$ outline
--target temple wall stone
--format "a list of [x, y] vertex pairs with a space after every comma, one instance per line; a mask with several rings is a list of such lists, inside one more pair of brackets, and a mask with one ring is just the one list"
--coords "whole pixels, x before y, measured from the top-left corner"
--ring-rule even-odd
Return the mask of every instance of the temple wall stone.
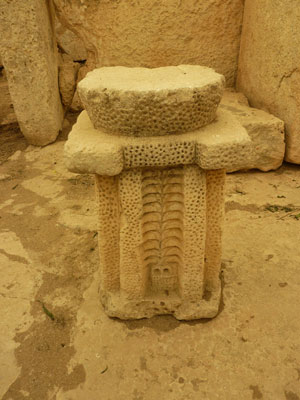
[[[245, 169], [257, 169], [264, 171], [274, 170], [280, 167], [284, 159], [285, 151], [284, 121], [264, 111], [249, 106], [247, 99], [243, 94], [229, 91], [225, 91], [221, 101], [220, 108], [230, 111], [239, 121], [246, 130], [252, 142], [254, 157], [248, 165], [245, 165]], [[228, 171], [233, 172], [234, 170]]]
[[8, 84], [5, 73], [4, 69], [3, 68], [0, 72], [0, 126], [8, 124], [17, 122], [17, 119], [14, 110], [11, 98], [9, 91]]
[[54, 14], [51, 3], [45, 0], [1, 0], [0, 5], [0, 23], [1, 27], [0, 44], [0, 50], [8, 81], [10, 94], [12, 99], [16, 115], [21, 129], [28, 142], [35, 145], [45, 145], [55, 140], [61, 128], [63, 114], [58, 85], [58, 73], [57, 50], [53, 25]]
[[73, 61], [82, 61], [86, 60], [87, 54], [86, 50], [82, 41], [76, 34], [60, 23], [60, 21], [55, 17], [55, 31], [57, 43], [59, 50], [64, 54], [70, 56]]
[[243, 24], [237, 83], [237, 88], [247, 96], [251, 105], [269, 112], [280, 118], [285, 122], [286, 134], [286, 161], [300, 164], [300, 29], [300, 5], [298, 0], [246, 0]]
[[59, 87], [61, 98], [62, 104], [68, 109], [72, 103], [76, 89], [77, 80], [78, 72], [80, 68], [80, 64], [72, 60], [71, 56], [65, 54], [61, 54], [59, 58]]
[[64, 26], [75, 32], [82, 40], [87, 51], [88, 55], [87, 63], [92, 69], [96, 67], [121, 65], [132, 67], [155, 67], [184, 64], [199, 64], [213, 68], [218, 72], [224, 75], [228, 86], [233, 86], [235, 82], [243, 11], [243, 0], [170, 0], [166, 1], [144, 0], [140, 2], [135, 2], [127, 0], [114, 1], [108, 0], [78, 1], [54, 0], [58, 18]]

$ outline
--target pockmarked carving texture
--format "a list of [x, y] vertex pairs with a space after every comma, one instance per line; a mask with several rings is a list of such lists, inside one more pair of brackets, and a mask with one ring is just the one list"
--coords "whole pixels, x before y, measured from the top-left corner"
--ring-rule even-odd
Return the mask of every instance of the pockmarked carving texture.
[[65, 148], [66, 162], [70, 170], [78, 172], [93, 172], [96, 176], [99, 205], [99, 238], [101, 283], [100, 295], [103, 306], [109, 316], [125, 319], [146, 318], [159, 314], [172, 314], [178, 319], [213, 318], [219, 311], [221, 284], [219, 276], [221, 263], [221, 242], [224, 208], [225, 169], [252, 163], [253, 147], [247, 132], [233, 115], [227, 110], [217, 111], [223, 85], [223, 79], [211, 70], [195, 66], [178, 66], [151, 70], [136, 68], [103, 68], [90, 74], [83, 80], [79, 90], [88, 111], [81, 114], [69, 137]]
[[177, 134], [197, 129], [208, 124], [216, 118], [216, 111], [221, 99], [225, 82], [223, 76], [206, 67], [190, 65], [181, 65], [179, 66], [150, 69], [144, 68], [109, 67], [97, 69], [89, 73], [78, 85], [79, 95], [95, 128], [117, 135], [140, 136], [159, 136], [169, 134]]
[[[100, 224], [99, 246], [102, 281], [102, 301], [109, 315], [124, 318], [134, 318], [149, 317], [156, 314], [173, 314], [180, 319], [189, 319], [214, 316], [218, 309], [220, 288], [218, 275], [220, 266], [221, 248], [220, 242], [223, 201], [223, 191], [225, 171], [205, 171], [194, 165], [164, 168], [141, 168], [124, 171], [117, 177], [96, 177], [99, 194]], [[109, 268], [110, 263], [114, 263], [114, 268]], [[104, 191], [108, 194], [103, 197]], [[211, 231], [208, 235], [208, 226]], [[119, 226], [119, 238], [117, 231]]]

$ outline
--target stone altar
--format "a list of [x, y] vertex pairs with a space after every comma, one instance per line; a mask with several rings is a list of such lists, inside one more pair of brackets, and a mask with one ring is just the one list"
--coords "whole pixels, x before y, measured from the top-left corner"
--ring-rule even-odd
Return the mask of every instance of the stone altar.
[[209, 68], [192, 65], [182, 65], [176, 67], [146, 68], [107, 67], [93, 70], [79, 83], [79, 93], [86, 110], [79, 117], [65, 146], [65, 159], [68, 170], [79, 173], [93, 173], [96, 177], [96, 189], [99, 205], [99, 241], [101, 282], [100, 295], [102, 303], [108, 315], [125, 319], [150, 317], [157, 314], [172, 314], [178, 319], [212, 318], [218, 313], [221, 290], [219, 275], [221, 262], [221, 241], [223, 218], [225, 169], [239, 169], [248, 164], [253, 156], [253, 148], [247, 132], [230, 112], [218, 109], [224, 87], [224, 77]]

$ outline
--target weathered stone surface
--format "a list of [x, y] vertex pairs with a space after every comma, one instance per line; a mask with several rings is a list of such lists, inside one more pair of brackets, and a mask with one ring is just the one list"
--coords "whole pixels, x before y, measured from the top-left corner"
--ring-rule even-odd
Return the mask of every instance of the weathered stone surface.
[[[182, 323], [168, 317], [122, 323], [106, 315], [99, 301], [99, 273], [96, 229], [98, 208], [93, 196], [95, 191], [92, 176], [72, 174], [65, 169], [62, 157], [64, 141], [58, 142], [42, 148], [29, 147], [17, 161], [8, 161], [1, 165], [0, 173], [10, 175], [9, 179], [0, 182], [1, 225], [0, 248], [0, 311], [0, 377], [0, 398], [14, 400], [157, 400], [296, 400], [300, 393], [298, 369], [300, 365], [300, 283], [299, 220], [284, 211], [284, 207], [293, 207], [294, 215], [298, 215], [300, 176], [298, 167], [286, 165], [277, 172], [264, 173], [260, 171], [226, 175], [226, 222], [224, 227], [222, 257], [223, 297], [224, 307], [217, 317], [208, 322]], [[45, 302], [45, 306], [58, 318], [65, 317], [66, 325], [52, 321], [44, 312], [37, 299]], [[265, 208], [268, 203], [280, 205], [280, 211], [272, 213]]]
[[78, 71], [80, 67], [80, 64], [74, 62], [70, 56], [63, 54], [61, 57], [59, 68], [59, 87], [63, 105], [66, 107], [70, 106], [72, 102], [76, 88], [77, 77]]
[[93, 173], [112, 176], [120, 173], [123, 169], [136, 168], [147, 165], [161, 167], [172, 165], [197, 163], [202, 169], [240, 169], [253, 162], [255, 156], [251, 141], [246, 131], [232, 114], [225, 110], [219, 110], [217, 114], [217, 120], [211, 124], [196, 131], [184, 134], [155, 137], [142, 137], [114, 136], [94, 128], [85, 110], [81, 113], [69, 136], [65, 146], [65, 161], [67, 168], [73, 172], [82, 173]]
[[73, 98], [70, 108], [70, 110], [74, 112], [78, 112], [83, 110], [83, 106], [80, 98], [78, 92], [78, 84], [84, 77], [85, 79], [86, 74], [92, 70], [88, 67], [89, 66], [84, 65], [80, 67], [80, 68], [77, 75], [76, 88]]
[[99, 201], [99, 239], [101, 286], [100, 294], [102, 303], [108, 315], [125, 319], [150, 317], [159, 314], [172, 314], [178, 319], [213, 318], [218, 312], [221, 289], [219, 275], [221, 260], [221, 237], [224, 206], [223, 197], [225, 169], [246, 164], [252, 152], [252, 144], [245, 130], [229, 111], [218, 111], [217, 120], [197, 131], [174, 135], [143, 137], [119, 136], [102, 132], [94, 128], [86, 112], [82, 112], [65, 145], [65, 159], [68, 169], [75, 172], [96, 173], [97, 190]]
[[44, 0], [31, 0], [27, 1], [19, 0], [3, 0], [0, 4], [0, 23], [1, 27], [0, 44], [0, 49], [8, 80], [9, 88], [15, 111], [21, 129], [28, 142], [35, 145], [45, 145], [55, 140], [60, 130], [63, 116], [58, 87], [57, 52], [53, 31], [51, 4]]
[[226, 89], [223, 94], [220, 105], [224, 102], [230, 102], [230, 103], [242, 105], [250, 107], [249, 104], [249, 102], [246, 96], [241, 92], [237, 92], [233, 89]]
[[102, 302], [108, 315], [124, 319], [147, 318], [159, 314], [172, 314], [178, 319], [212, 318], [218, 313], [221, 287], [219, 277], [221, 250], [221, 233], [223, 220], [225, 171], [204, 171], [195, 165], [183, 165], [172, 168], [146, 168], [123, 171], [118, 177], [96, 176], [97, 189], [99, 202], [99, 236], [101, 287], [100, 294]]
[[284, 121], [286, 129], [286, 160], [295, 163], [300, 163], [300, 69], [299, 65], [300, 55], [300, 8], [298, 0], [275, 1], [271, 0], [246, 0], [239, 64], [239, 68], [237, 84], [238, 89], [244, 92], [252, 105], [270, 112]]
[[221, 101], [220, 107], [229, 111], [234, 114], [241, 124], [246, 130], [252, 141], [253, 151], [254, 157], [248, 165], [244, 164], [244, 169], [249, 169], [256, 168], [265, 171], [276, 169], [282, 164], [284, 157], [285, 150], [284, 131], [284, 122], [272, 115], [264, 111], [247, 106], [247, 99], [240, 93], [225, 91]]
[[224, 77], [216, 73], [211, 68], [189, 65], [183, 65], [175, 67], [165, 67], [152, 69], [144, 68], [108, 67], [96, 69], [88, 74], [78, 85], [79, 93], [81, 99], [95, 128], [112, 133], [133, 136], [156, 136], [180, 133], [195, 130], [212, 122], [215, 118], [217, 109], [223, 93]]
[[70, 56], [73, 61], [81, 61], [86, 60], [87, 56], [87, 52], [81, 39], [73, 32], [60, 23], [56, 17], [55, 22], [55, 28], [56, 38], [58, 46], [62, 52]]
[[79, 85], [79, 92], [87, 111], [82, 112], [65, 145], [65, 159], [67, 168], [71, 171], [83, 173], [95, 173], [99, 208], [100, 298], [108, 316], [124, 319], [149, 318], [155, 315], [170, 314], [180, 320], [188, 320], [215, 317], [219, 310], [221, 291], [220, 277], [224, 207], [224, 189], [226, 169], [238, 169], [252, 162], [254, 152], [252, 143], [246, 131], [232, 113], [224, 110], [216, 111], [223, 92], [223, 77], [207, 67], [181, 65], [177, 67], [168, 67], [153, 69], [117, 67], [102, 68], [92, 71]]
[[94, 173], [101, 175], [113, 176], [119, 174], [123, 168], [123, 160], [122, 147], [118, 145], [115, 138], [107, 135], [104, 138], [100, 131], [95, 130], [85, 110], [79, 116], [77, 121], [68, 137], [68, 140], [65, 145], [65, 151], [64, 153], [65, 163], [68, 169], [74, 172], [75, 170], [79, 172]]
[[17, 122], [17, 119], [14, 110], [11, 98], [9, 91], [8, 84], [7, 80], [4, 74], [0, 72], [0, 125], [4, 125], [12, 123]]
[[233, 86], [235, 81], [243, 10], [243, 0], [203, 0], [199, 1], [187, 0], [172, 0], [164, 1], [144, 0], [140, 2], [134, 2], [127, 0], [114, 1], [108, 0], [80, 1], [54, 0], [58, 16], [62, 23], [81, 37], [88, 52], [88, 62], [96, 67], [120, 65], [132, 67], [155, 67], [184, 64], [199, 64], [213, 68], [226, 77], [227, 85]]

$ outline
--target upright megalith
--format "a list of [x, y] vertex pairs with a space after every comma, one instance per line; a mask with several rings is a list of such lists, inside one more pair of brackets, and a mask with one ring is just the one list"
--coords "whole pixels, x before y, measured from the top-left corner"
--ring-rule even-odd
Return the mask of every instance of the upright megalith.
[[286, 148], [285, 161], [300, 164], [300, 4], [299, 0], [246, 0], [245, 5], [237, 82], [237, 88], [247, 96], [251, 105], [269, 112], [284, 121], [286, 133]]
[[165, 67], [155, 69], [115, 67], [102, 68], [89, 73], [79, 86], [79, 92], [87, 110], [82, 113], [73, 129], [65, 146], [66, 164], [69, 170], [81, 173], [94, 173], [96, 177], [96, 190], [99, 203], [99, 239], [101, 283], [100, 292], [101, 300], [108, 315], [125, 319], [150, 317], [157, 314], [172, 314], [178, 319], [212, 318], [218, 313], [221, 289], [219, 276], [221, 263], [221, 241], [224, 210], [225, 169], [240, 168], [252, 161], [253, 150], [251, 141], [246, 131], [230, 112], [217, 110], [222, 95], [224, 80], [222, 76], [205, 67], [185, 66]]
[[55, 140], [61, 128], [63, 113], [58, 86], [58, 73], [57, 50], [53, 28], [53, 17], [52, 2], [47, 0], [1, 0], [0, 5], [0, 25], [1, 29], [0, 42], [0, 51], [8, 80], [9, 88], [15, 111], [22, 132], [29, 142], [34, 145], [45, 145]]

